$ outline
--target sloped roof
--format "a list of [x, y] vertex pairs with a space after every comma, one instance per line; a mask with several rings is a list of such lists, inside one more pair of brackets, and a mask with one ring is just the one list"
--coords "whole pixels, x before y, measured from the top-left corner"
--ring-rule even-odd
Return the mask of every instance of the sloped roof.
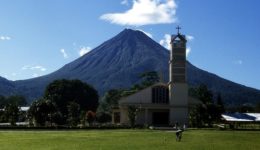
[[178, 34], [176, 35], [172, 35], [171, 40], [172, 41], [176, 39], [177, 38], [178, 38], [183, 41], [187, 42], [186, 37], [185, 39], [185, 35]]
[[[151, 99], [150, 95], [147, 96], [149, 97], [140, 96], [141, 94], [145, 95], [146, 92], [152, 88], [158, 86], [163, 86], [168, 88], [168, 84], [167, 83], [159, 82], [157, 83], [156, 83], [152, 85], [141, 90], [127, 96], [125, 96], [119, 99], [119, 106], [120, 104], [131, 103], [136, 103], [134, 102], [132, 102], [131, 98], [135, 97], [140, 98], [140, 100], [134, 99], [134, 101], [136, 101], [136, 100], [140, 103], [143, 101], [141, 100], [147, 99]], [[188, 96], [188, 105], [193, 106], [194, 106], [201, 103], [201, 101], [194, 97]]]
[[[20, 111], [28, 111], [30, 107], [20, 107]], [[0, 109], [0, 111], [5, 111], [5, 109]]]
[[168, 84], [161, 82], [157, 82], [159, 83], [156, 83], [152, 85], [141, 90], [127, 96], [125, 96], [118, 100], [122, 102], [132, 96], [137, 95], [143, 93], [143, 91], [144, 91], [150, 88], [157, 86], [163, 86], [168, 87]]
[[226, 121], [235, 122], [249, 122], [260, 121], [260, 113], [224, 113], [226, 114], [222, 114], [222, 118]]
[[142, 93], [142, 91], [143, 91], [150, 88], [157, 86], [167, 86], [168, 88], [168, 84], [162, 82], [158, 82], [154, 84], [145, 88], [138, 91], [132, 94], [122, 97], [120, 100], [130, 96], [133, 95], [137, 94], [138, 93]]

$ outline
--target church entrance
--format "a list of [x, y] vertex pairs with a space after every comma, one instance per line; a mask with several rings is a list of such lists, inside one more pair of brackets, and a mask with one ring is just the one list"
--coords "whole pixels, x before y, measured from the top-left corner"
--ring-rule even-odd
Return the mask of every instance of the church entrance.
[[169, 124], [169, 111], [164, 111], [162, 112], [153, 112], [152, 117], [153, 125], [168, 126]]

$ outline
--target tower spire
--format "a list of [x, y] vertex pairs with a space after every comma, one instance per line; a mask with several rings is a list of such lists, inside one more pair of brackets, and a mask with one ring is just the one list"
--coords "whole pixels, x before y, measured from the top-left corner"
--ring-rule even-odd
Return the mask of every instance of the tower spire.
[[177, 29], [177, 34], [180, 34], [180, 32], [179, 32], [181, 28], [179, 25], [175, 28]]

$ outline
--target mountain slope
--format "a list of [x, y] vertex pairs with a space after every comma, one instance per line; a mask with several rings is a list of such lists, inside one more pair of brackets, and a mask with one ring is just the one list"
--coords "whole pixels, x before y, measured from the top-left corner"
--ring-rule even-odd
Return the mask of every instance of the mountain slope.
[[[32, 79], [20, 81], [16, 81], [17, 88], [24, 94], [25, 94], [31, 98], [37, 97], [48, 83], [55, 79], [63, 78], [70, 79], [74, 79], [76, 78], [82, 80], [91, 84], [102, 94], [109, 89], [114, 88], [125, 88], [130, 87], [133, 83], [138, 82], [139, 78], [139, 74], [145, 71], [160, 70], [160, 68], [165, 69], [162, 71], [166, 72], [168, 68], [168, 61], [161, 61], [168, 57], [169, 52], [144, 34], [139, 31], [135, 31], [128, 29], [126, 29], [113, 38], [105, 42], [87, 54], [72, 62], [66, 65], [60, 69], [53, 73], [48, 75]], [[30, 95], [30, 93], [35, 93], [35, 95]]]
[[[115, 88], [127, 88], [136, 83], [138, 83], [140, 73], [147, 71], [154, 71], [163, 72], [166, 83], [168, 80], [168, 69], [169, 51], [164, 48], [141, 32], [129, 29], [125, 29], [115, 37], [105, 42], [88, 53], [58, 70], [48, 75], [36, 78], [14, 82], [17, 92], [22, 94], [31, 100], [32, 100], [42, 95], [47, 84], [56, 79], [66, 78], [67, 79], [79, 79], [92, 85], [98, 90], [101, 96], [107, 90]], [[256, 103], [260, 98], [260, 91], [255, 89], [250, 88], [228, 81], [217, 76], [199, 69], [187, 62], [188, 76], [188, 82], [191, 86], [195, 86], [201, 83], [205, 83], [209, 88], [215, 92], [219, 91], [225, 96], [224, 99], [228, 104], [241, 104], [247, 102]], [[250, 96], [246, 97], [239, 93], [243, 93]]]
[[251, 103], [252, 104], [256, 104], [260, 102], [260, 90], [244, 86], [245, 85], [238, 84], [228, 80], [222, 78], [216, 75], [200, 69], [190, 64], [188, 66], [187, 64], [188, 78], [188, 82], [189, 86], [193, 86], [194, 87], [199, 85], [200, 84], [206, 84], [209, 89], [213, 92], [215, 96], [219, 93], [220, 93], [225, 103], [225, 104], [235, 106], [233, 105], [238, 105]]
[[15, 86], [12, 81], [10, 81], [4, 78], [0, 77], [0, 95], [11, 95], [15, 93]]

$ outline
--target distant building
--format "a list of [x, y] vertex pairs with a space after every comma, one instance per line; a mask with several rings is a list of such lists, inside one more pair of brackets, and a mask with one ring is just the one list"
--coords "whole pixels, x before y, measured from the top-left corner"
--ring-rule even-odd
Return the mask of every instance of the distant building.
[[[22, 112], [27, 112], [28, 111], [30, 107], [26, 106], [21, 106], [23, 107], [19, 107], [19, 111]], [[3, 109], [0, 109], [0, 111], [5, 111], [4, 107]]]
[[[23, 106], [25, 107], [19, 107], [19, 114], [18, 119], [16, 123], [16, 125], [21, 126], [29, 125], [29, 123], [26, 119], [27, 111], [28, 111], [30, 107], [26, 106], [27, 107]], [[6, 122], [4, 123], [0, 123], [0, 126], [10, 126], [11, 124]], [[6, 110], [4, 109], [0, 109], [0, 112], [4, 112]]]
[[260, 113], [241, 113], [235, 112], [237, 113], [225, 113], [221, 115], [223, 120], [225, 124], [224, 124], [221, 126], [218, 127], [223, 128], [228, 127], [224, 125], [227, 124], [228, 124], [231, 129], [260, 129]]
[[240, 123], [244, 122], [244, 123], [248, 122], [249, 123], [256, 122], [260, 122], [260, 113], [240, 113], [236, 112], [238, 113], [225, 113], [221, 115], [223, 120], [230, 123], [240, 122]]
[[125, 124], [129, 124], [128, 115], [128, 106], [134, 106], [138, 109], [136, 113], [136, 124], [159, 125], [173, 125], [177, 123], [180, 125], [188, 124], [188, 113], [189, 107], [198, 103], [196, 99], [188, 97], [188, 91], [186, 65], [186, 41], [185, 35], [180, 34], [179, 31], [179, 26], [177, 35], [172, 35], [171, 40], [171, 45], [172, 47], [170, 55], [169, 67], [170, 79], [168, 84], [162, 83], [158, 83], [142, 90], [129, 96], [120, 98], [118, 107], [113, 109], [112, 120], [113, 123]]

